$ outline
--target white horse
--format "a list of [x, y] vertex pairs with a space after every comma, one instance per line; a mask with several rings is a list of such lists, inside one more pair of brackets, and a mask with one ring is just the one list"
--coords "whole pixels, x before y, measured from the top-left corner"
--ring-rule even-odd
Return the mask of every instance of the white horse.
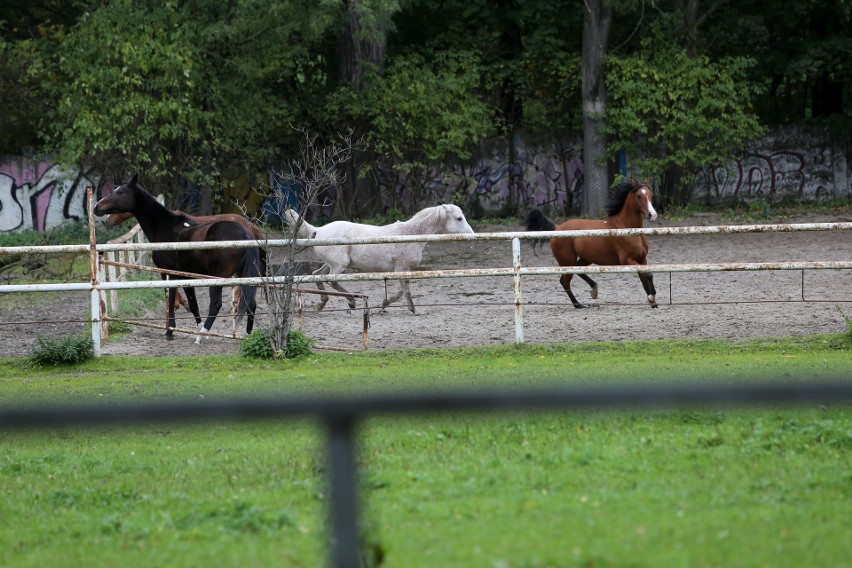
[[[445, 204], [423, 209], [408, 220], [387, 225], [379, 226], [342, 221], [335, 221], [321, 227], [313, 227], [291, 209], [285, 211], [284, 218], [291, 230], [297, 228], [297, 238], [314, 238], [321, 239], [351, 237], [376, 237], [406, 235], [445, 234], [451, 233], [470, 234], [474, 232], [466, 220], [462, 210], [456, 205]], [[348, 269], [364, 272], [393, 272], [408, 271], [421, 262], [426, 243], [365, 244], [317, 246], [313, 248], [324, 264], [312, 274], [340, 274]], [[411, 312], [415, 314], [415, 307], [410, 292], [408, 279], [400, 279], [400, 292], [392, 297], [384, 299], [383, 308], [396, 301], [404, 294]], [[329, 295], [322, 295], [316, 310], [321, 311], [328, 300]], [[347, 292], [338, 282], [328, 282], [332, 287], [343, 293]], [[349, 308], [356, 308], [354, 298], [349, 298]], [[316, 282], [321, 291], [325, 290], [322, 282]]]

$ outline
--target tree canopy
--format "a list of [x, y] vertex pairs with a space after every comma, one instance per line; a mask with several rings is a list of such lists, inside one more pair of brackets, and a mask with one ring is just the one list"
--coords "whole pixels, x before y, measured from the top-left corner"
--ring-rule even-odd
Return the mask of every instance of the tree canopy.
[[[42, 154], [120, 177], [137, 170], [152, 189], [169, 193], [187, 182], [206, 188], [211, 208], [229, 177], [267, 171], [297, 152], [300, 128], [329, 139], [352, 130], [368, 142], [348, 178], [349, 213], [365, 215], [384, 207], [414, 210], [428, 195], [425, 172], [441, 160], [470, 160], [486, 140], [523, 138], [543, 143], [579, 136], [583, 132], [582, 77], [583, 6], [550, 1], [418, 0], [184, 0], [165, 2], [136, 0], [35, 0], [7, 3], [0, 18], [0, 154]], [[599, 73], [607, 92], [605, 111], [599, 116], [606, 157], [625, 149], [640, 172], [663, 180], [669, 202], [684, 201], [683, 180], [691, 169], [726, 160], [771, 123], [820, 123], [849, 138], [852, 101], [852, 2], [795, 1], [747, 3], [712, 0], [600, 0], [612, 16], [608, 46]], [[381, 194], [388, 179], [405, 180], [405, 194]]]

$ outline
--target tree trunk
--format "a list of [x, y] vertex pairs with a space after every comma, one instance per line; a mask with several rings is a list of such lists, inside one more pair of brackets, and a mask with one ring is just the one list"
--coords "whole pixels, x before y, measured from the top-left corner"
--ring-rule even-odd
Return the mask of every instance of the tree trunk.
[[348, 0], [347, 5], [347, 20], [345, 30], [341, 37], [340, 60], [340, 78], [342, 82], [347, 83], [356, 91], [362, 91], [365, 87], [365, 78], [368, 67], [373, 66], [380, 74], [384, 69], [387, 39], [387, 29], [376, 29], [364, 30], [361, 14], [364, 9], [361, 0]]
[[606, 143], [602, 129], [606, 104], [606, 94], [604, 68], [604, 59], [607, 51], [612, 19], [612, 7], [604, 5], [604, 0], [584, 0], [585, 10], [582, 46], [583, 143], [584, 155], [583, 160], [585, 169], [582, 213], [591, 216], [597, 216], [605, 205], [609, 187], [609, 175], [606, 160]]

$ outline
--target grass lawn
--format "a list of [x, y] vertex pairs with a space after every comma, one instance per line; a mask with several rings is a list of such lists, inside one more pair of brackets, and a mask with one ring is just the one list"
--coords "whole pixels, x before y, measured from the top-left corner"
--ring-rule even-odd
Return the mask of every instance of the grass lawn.
[[[456, 414], [371, 419], [362, 424], [359, 446], [367, 546], [387, 566], [531, 567], [572, 566], [846, 566], [852, 552], [852, 468], [852, 411], [828, 400], [823, 406], [745, 408], [712, 407], [653, 411]], [[262, 422], [0, 431], [0, 566], [319, 566], [326, 556], [323, 432], [313, 422]], [[634, 384], [852, 379], [852, 346], [847, 335], [739, 342], [664, 341], [317, 354], [299, 361], [268, 362], [233, 357], [101, 358], [72, 368], [34, 368], [21, 359], [0, 359], [0, 390], [4, 406], [52, 403], [113, 403], [245, 396], [335, 394], [407, 390], [488, 389], [516, 386]]]

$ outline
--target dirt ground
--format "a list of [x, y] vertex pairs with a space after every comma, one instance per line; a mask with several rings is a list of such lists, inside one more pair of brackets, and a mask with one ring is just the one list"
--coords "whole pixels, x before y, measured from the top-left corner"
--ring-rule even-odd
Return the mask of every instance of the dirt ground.
[[[639, 279], [632, 275], [614, 274], [595, 276], [601, 290], [598, 300], [590, 300], [586, 284], [576, 277], [572, 285], [576, 296], [590, 308], [574, 310], [555, 275], [526, 277], [522, 281], [524, 338], [527, 343], [602, 340], [631, 340], [665, 338], [750, 338], [843, 332], [846, 328], [845, 317], [852, 317], [852, 270], [816, 270], [807, 272], [783, 271], [655, 274], [658, 308], [648, 307]], [[414, 316], [401, 304], [370, 310], [368, 349], [488, 345], [513, 343], [515, 339], [513, 290], [511, 277], [470, 277], [461, 279], [430, 279], [410, 282], [417, 312]], [[852, 231], [758, 234], [659, 236], [649, 238], [649, 263], [774, 262], [852, 260]], [[26, 356], [38, 334], [59, 338], [80, 331], [89, 312], [88, 293], [27, 294], [28, 308], [11, 311], [0, 304], [0, 332], [3, 336], [2, 356]], [[349, 310], [344, 299], [332, 298], [321, 313], [314, 310], [319, 296], [303, 295], [302, 330], [321, 346], [358, 350], [362, 347], [363, 309]], [[192, 336], [180, 334], [174, 342], [167, 342], [158, 329], [135, 328], [131, 334], [104, 344], [101, 352], [112, 355], [180, 355], [238, 353], [238, 341], [212, 337], [197, 347]], [[419, 270], [511, 267], [511, 244], [508, 240], [470, 243], [432, 243], [427, 246]], [[369, 295], [370, 306], [380, 306], [386, 292], [383, 281], [343, 283], [348, 290]], [[555, 265], [548, 248], [536, 255], [527, 242], [522, 245], [522, 263], [527, 266]], [[706, 214], [674, 222], [660, 221], [661, 226], [729, 224], [718, 215]], [[838, 215], [814, 215], [790, 219], [774, 219], [769, 222], [819, 222], [852, 221], [846, 211]], [[478, 232], [521, 231], [521, 225], [477, 228]], [[213, 331], [230, 330], [230, 323], [224, 317], [217, 321]], [[267, 306], [261, 299], [259, 325], [266, 321]], [[207, 309], [206, 291], [198, 291], [203, 314]], [[388, 294], [394, 294], [399, 284], [387, 282]], [[20, 322], [57, 322], [70, 319], [74, 322], [29, 324]]]

